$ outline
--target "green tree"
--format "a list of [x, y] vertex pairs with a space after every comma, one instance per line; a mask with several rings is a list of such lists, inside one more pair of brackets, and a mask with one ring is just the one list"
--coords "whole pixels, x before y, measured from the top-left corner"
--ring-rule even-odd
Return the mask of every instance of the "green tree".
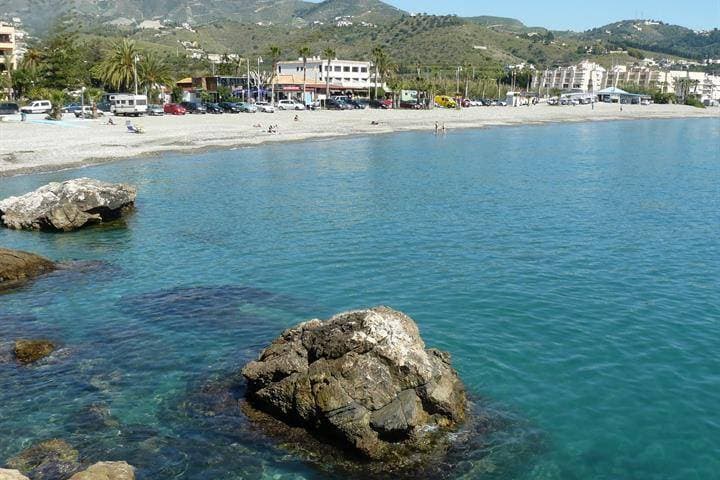
[[324, 55], [327, 61], [327, 66], [325, 74], [326, 80], [326, 102], [330, 95], [330, 76], [331, 62], [337, 55], [336, 51], [333, 48], [329, 47], [323, 51], [323, 55]]
[[302, 90], [303, 94], [303, 102], [305, 102], [306, 95], [307, 73], [307, 59], [311, 54], [311, 50], [308, 46], [303, 46], [298, 49], [298, 53], [303, 61], [303, 86]]
[[136, 63], [139, 58], [140, 53], [135, 44], [134, 41], [124, 38], [113, 43], [104, 56], [102, 61], [95, 67], [95, 72], [100, 80], [117, 91], [128, 90], [134, 85], [136, 70]]
[[372, 49], [372, 59], [375, 71], [374, 86], [374, 97], [378, 98], [379, 79], [382, 78], [387, 83], [387, 78], [394, 67], [391, 62], [389, 57], [382, 46], [378, 46]]
[[270, 77], [271, 89], [271, 104], [275, 106], [275, 80], [277, 76], [277, 66], [282, 54], [281, 48], [275, 45], [271, 45], [268, 50], [269, 56], [271, 60], [272, 66], [272, 72]]
[[90, 74], [87, 61], [88, 51], [87, 47], [79, 43], [76, 33], [67, 28], [61, 21], [53, 30], [50, 37], [41, 44], [42, 52], [40, 58], [28, 59], [26, 64], [31, 65], [37, 61], [40, 70], [40, 74], [43, 85], [48, 87], [57, 89], [76, 88], [90, 83]]
[[140, 84], [144, 87], [146, 92], [150, 98], [156, 98], [159, 91], [159, 87], [167, 85], [172, 83], [172, 77], [169, 68], [165, 62], [152, 51], [143, 55], [141, 61], [138, 65], [138, 75]]

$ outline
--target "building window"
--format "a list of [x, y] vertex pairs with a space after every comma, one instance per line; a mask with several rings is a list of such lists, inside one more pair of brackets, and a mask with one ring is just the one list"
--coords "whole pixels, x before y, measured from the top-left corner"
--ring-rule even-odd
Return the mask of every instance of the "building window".
[[339, 72], [341, 71], [341, 67], [339, 66], [335, 66], [334, 69], [335, 72]]
[[343, 71], [346, 72], [350, 72], [350, 67], [348, 66], [344, 67], [343, 66]]
[[368, 69], [367, 67], [361, 67], [361, 72], [363, 73], [367, 73]]
[[356, 73], [359, 72], [359, 67], [353, 67], [352, 70], [352, 72]]

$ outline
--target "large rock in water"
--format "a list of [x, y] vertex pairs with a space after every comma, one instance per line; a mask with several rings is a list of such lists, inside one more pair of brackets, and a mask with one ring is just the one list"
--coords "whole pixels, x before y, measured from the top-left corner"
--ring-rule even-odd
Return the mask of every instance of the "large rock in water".
[[55, 350], [55, 346], [53, 342], [44, 339], [36, 340], [20, 339], [22, 340], [16, 340], [14, 347], [14, 354], [18, 362], [24, 365], [27, 365], [35, 362], [49, 355]]
[[463, 385], [451, 365], [449, 355], [434, 349], [426, 350], [416, 325], [410, 317], [386, 307], [337, 314], [327, 321], [313, 320], [287, 330], [260, 354], [259, 359], [246, 365], [241, 372], [248, 382], [247, 397], [252, 406], [288, 424], [299, 426], [334, 442], [338, 439], [344, 447], [369, 459], [400, 464], [409, 457], [432, 450], [437, 439], [462, 422], [466, 415], [467, 401]]
[[87, 178], [82, 178], [59, 183], [51, 183], [20, 197], [13, 197], [0, 201], [0, 220], [7, 228], [18, 229], [60, 231], [71, 231], [90, 225], [119, 218], [134, 205], [137, 192], [135, 187], [123, 184], [113, 184]]
[[86, 470], [75, 474], [68, 480], [135, 480], [134, 468], [125, 462], [98, 462], [90, 467]]
[[27, 449], [9, 460], [7, 466], [11, 469], [17, 470], [34, 480], [52, 480], [69, 478], [74, 473], [80, 469], [79, 453], [65, 441], [58, 439], [53, 439], [42, 442]]
[[14, 287], [32, 278], [54, 270], [55, 266], [51, 261], [37, 255], [25, 252], [0, 248], [0, 290]]

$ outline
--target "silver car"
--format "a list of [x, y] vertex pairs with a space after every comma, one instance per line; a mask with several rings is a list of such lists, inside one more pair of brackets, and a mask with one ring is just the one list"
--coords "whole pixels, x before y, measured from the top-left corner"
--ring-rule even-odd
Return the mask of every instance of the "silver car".
[[263, 113], [275, 113], [275, 107], [269, 103], [267, 102], [258, 102], [255, 104], [258, 110], [259, 111]]

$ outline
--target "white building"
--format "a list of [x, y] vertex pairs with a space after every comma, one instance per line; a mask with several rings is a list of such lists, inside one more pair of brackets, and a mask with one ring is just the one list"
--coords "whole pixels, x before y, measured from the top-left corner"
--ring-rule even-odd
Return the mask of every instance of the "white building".
[[[328, 61], [319, 57], [307, 58], [307, 72], [306, 77], [307, 83], [316, 84], [326, 84], [328, 77], [333, 89], [352, 90], [368, 90], [374, 87], [375, 76], [372, 62], [366, 61], [340, 60], [336, 59], [331, 60], [328, 67]], [[301, 82], [303, 77], [303, 63], [302, 59], [290, 61], [283, 61], [278, 63], [278, 76], [292, 76]]]
[[[3, 73], [8, 70], [13, 70], [17, 68], [16, 42], [15, 38], [16, 32], [14, 26], [4, 24], [0, 22], [0, 73]], [[5, 65], [5, 56], [9, 57], [10, 61], [10, 65]]]
[[598, 91], [603, 88], [603, 79], [606, 74], [606, 69], [596, 63], [585, 60], [578, 64], [565, 67], [560, 67], [539, 72], [533, 79], [533, 88], [543, 90], [550, 90], [554, 89], [578, 91], [584, 93]]

